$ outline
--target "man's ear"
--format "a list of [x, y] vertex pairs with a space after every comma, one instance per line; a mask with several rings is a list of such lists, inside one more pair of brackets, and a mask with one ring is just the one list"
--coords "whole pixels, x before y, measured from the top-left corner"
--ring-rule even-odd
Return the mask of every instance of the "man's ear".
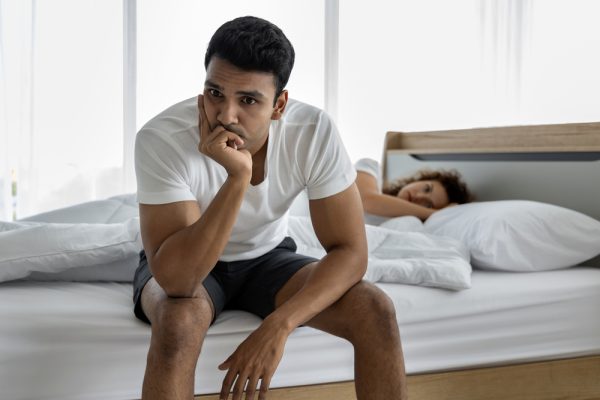
[[271, 118], [273, 120], [280, 120], [283, 115], [288, 99], [288, 92], [287, 90], [283, 90], [276, 100], [275, 103], [273, 112]]

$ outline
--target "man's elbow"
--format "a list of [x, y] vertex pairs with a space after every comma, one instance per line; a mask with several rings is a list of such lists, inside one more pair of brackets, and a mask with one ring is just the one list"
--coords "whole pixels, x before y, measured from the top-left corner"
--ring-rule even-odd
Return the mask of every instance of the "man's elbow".
[[363, 278], [367, 270], [368, 260], [368, 256], [367, 245], [361, 246], [353, 251], [352, 263], [353, 271], [355, 271], [354, 278], [355, 281], [358, 282]]
[[173, 272], [173, 268], [153, 268], [152, 270], [153, 276], [158, 284], [164, 291], [167, 296], [173, 298], [190, 298], [197, 297], [199, 293], [199, 286], [194, 283], [194, 280], [190, 279], [182, 279], [182, 277]]
[[357, 271], [358, 269], [358, 281], [362, 280], [362, 279], [366, 273], [368, 264], [368, 256], [365, 254], [364, 260], [361, 259], [358, 264]]

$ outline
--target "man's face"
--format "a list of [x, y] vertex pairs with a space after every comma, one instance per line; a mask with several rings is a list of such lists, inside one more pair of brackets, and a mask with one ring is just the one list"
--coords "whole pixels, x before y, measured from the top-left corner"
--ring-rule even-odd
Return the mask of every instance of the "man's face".
[[227, 61], [214, 56], [207, 67], [204, 91], [204, 105], [211, 130], [221, 125], [226, 129], [239, 135], [245, 143], [241, 148], [245, 148], [253, 155], [261, 149], [267, 140], [271, 120], [280, 118], [287, 101], [287, 91], [281, 94], [274, 105], [275, 90], [274, 75], [266, 72], [251, 72], [240, 69]]

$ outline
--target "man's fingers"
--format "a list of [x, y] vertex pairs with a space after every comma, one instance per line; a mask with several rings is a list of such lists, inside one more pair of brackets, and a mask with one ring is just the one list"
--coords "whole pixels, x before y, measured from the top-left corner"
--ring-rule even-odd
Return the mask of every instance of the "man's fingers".
[[238, 374], [237, 370], [231, 369], [229, 369], [223, 381], [222, 388], [220, 394], [220, 400], [225, 400], [227, 399], [233, 385]]
[[261, 384], [259, 394], [258, 400], [267, 400], [267, 393], [269, 389], [271, 376], [263, 376], [261, 380]]
[[246, 384], [248, 379], [248, 375], [245, 373], [239, 373], [233, 389], [233, 395], [232, 400], [242, 400], [242, 398]]
[[258, 382], [258, 377], [251, 376], [246, 387], [246, 396], [245, 400], [254, 400], [255, 396], [255, 394]]
[[226, 130], [220, 126], [215, 129], [214, 136], [204, 138], [204, 142], [201, 143], [201, 150], [203, 153], [210, 154], [222, 151], [223, 146], [230, 147], [236, 150], [244, 144], [244, 141], [236, 134], [232, 132]]
[[233, 356], [233, 354], [232, 354], [222, 363], [218, 366], [218, 369], [223, 370], [229, 369], [229, 365], [231, 360]]

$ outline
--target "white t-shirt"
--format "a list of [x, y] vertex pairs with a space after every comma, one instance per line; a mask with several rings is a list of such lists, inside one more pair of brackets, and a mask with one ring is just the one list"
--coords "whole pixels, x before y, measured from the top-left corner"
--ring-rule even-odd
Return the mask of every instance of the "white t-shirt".
[[[334, 195], [346, 189], [355, 181], [356, 172], [342, 143], [336, 128], [326, 113], [314, 107], [289, 99], [283, 118], [271, 122], [265, 166], [265, 180], [257, 185], [248, 187], [229, 241], [220, 259], [224, 261], [231, 261], [256, 258], [275, 248], [287, 234], [287, 220], [288, 210], [294, 199], [305, 188], [309, 199], [319, 199]], [[197, 99], [194, 97], [172, 106], [148, 122], [137, 134], [135, 149], [135, 166], [138, 186], [137, 197], [139, 202], [145, 204], [162, 204], [180, 201], [197, 200], [203, 213], [227, 178], [226, 170], [221, 165], [198, 151], [199, 137]]]
[[[383, 184], [382, 173], [381, 168], [378, 162], [372, 159], [364, 158], [357, 161], [354, 165], [357, 171], [364, 172], [372, 176], [376, 179], [378, 189], [381, 194]], [[365, 223], [371, 225], [379, 225], [388, 220], [389, 218], [372, 214], [365, 212], [364, 215]]]

